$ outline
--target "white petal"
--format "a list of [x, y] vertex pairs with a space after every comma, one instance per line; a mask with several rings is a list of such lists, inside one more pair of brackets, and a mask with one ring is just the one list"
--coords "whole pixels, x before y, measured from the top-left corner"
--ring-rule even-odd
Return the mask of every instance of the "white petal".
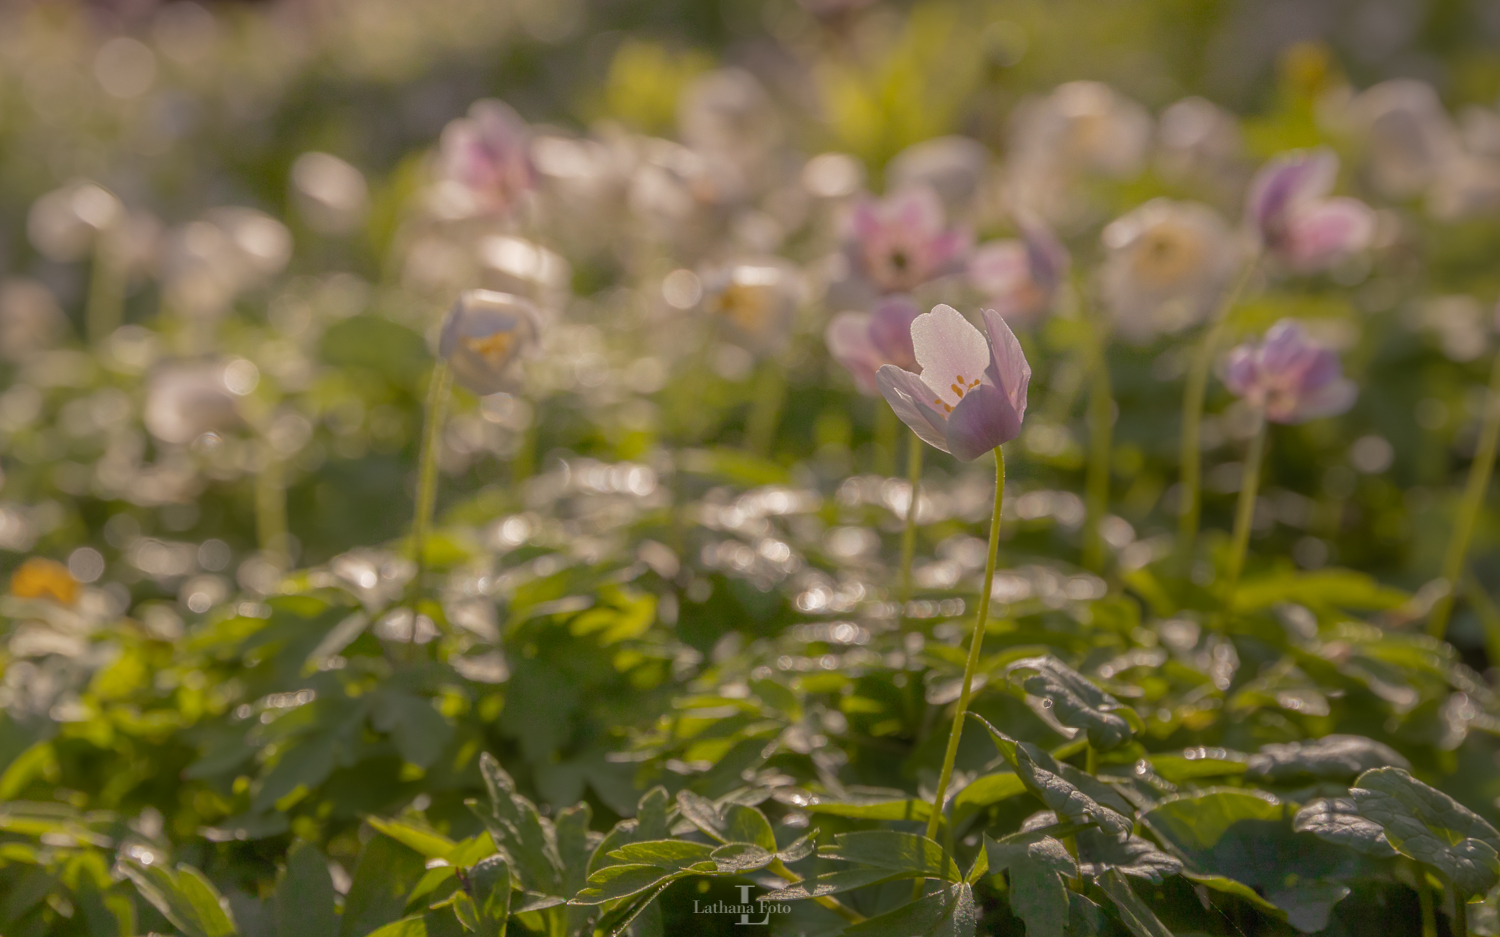
[[922, 369], [921, 379], [950, 408], [957, 405], [966, 389], [982, 378], [990, 362], [990, 349], [984, 335], [960, 313], [949, 305], [937, 305], [931, 312], [918, 317], [912, 324], [912, 336], [916, 360]]

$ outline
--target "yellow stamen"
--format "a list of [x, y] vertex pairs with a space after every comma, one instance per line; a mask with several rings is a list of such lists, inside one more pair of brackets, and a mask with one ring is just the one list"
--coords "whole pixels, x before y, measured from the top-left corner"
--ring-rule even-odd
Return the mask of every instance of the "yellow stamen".
[[497, 332], [481, 338], [464, 337], [463, 342], [467, 348], [483, 357], [491, 363], [496, 365], [503, 364], [509, 355], [515, 340], [515, 335], [511, 332]]
[[72, 605], [77, 600], [79, 585], [65, 565], [53, 560], [40, 557], [31, 557], [13, 572], [10, 587], [11, 594], [19, 598], [48, 598], [64, 605]]

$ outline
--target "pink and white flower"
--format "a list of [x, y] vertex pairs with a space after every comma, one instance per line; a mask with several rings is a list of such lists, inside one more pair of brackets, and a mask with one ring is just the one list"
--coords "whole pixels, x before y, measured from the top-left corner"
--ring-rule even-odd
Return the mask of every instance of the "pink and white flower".
[[879, 201], [867, 195], [855, 204], [849, 227], [849, 251], [854, 267], [882, 293], [907, 292], [928, 281], [957, 269], [971, 244], [971, 235], [966, 229], [947, 225], [942, 201], [929, 186], [914, 186], [902, 189]]
[[1351, 407], [1357, 395], [1356, 385], [1344, 377], [1337, 353], [1313, 341], [1299, 322], [1284, 318], [1275, 324], [1260, 343], [1247, 342], [1231, 350], [1224, 364], [1222, 378], [1227, 388], [1252, 406], [1263, 411], [1266, 419], [1275, 423], [1291, 424], [1343, 413]]
[[448, 179], [461, 185], [471, 194], [478, 210], [490, 214], [507, 214], [513, 211], [522, 196], [534, 188], [536, 175], [529, 154], [529, 131], [523, 119], [508, 105], [493, 98], [474, 102], [467, 117], [451, 121], [444, 129], [440, 139], [440, 157], [442, 172]]
[[878, 368], [876, 384], [895, 412], [924, 442], [969, 462], [1019, 435], [1026, 407], [1031, 368], [1017, 339], [999, 314], [990, 309], [983, 312], [988, 338], [951, 306], [939, 305], [915, 319], [911, 327], [912, 344], [919, 374], [888, 364]]
[[905, 369], [917, 367], [910, 328], [920, 314], [917, 306], [906, 296], [891, 296], [882, 300], [871, 313], [843, 312], [833, 318], [825, 333], [826, 344], [833, 357], [849, 371], [861, 393], [873, 396], [879, 394], [876, 375], [880, 366], [888, 364]]
[[1375, 213], [1364, 203], [1354, 198], [1329, 196], [1337, 180], [1338, 157], [1328, 149], [1294, 151], [1278, 156], [1260, 170], [1251, 182], [1245, 216], [1266, 251], [1289, 267], [1302, 272], [1320, 271], [1368, 247], [1375, 233]]
[[967, 272], [970, 283], [979, 290], [1005, 319], [1025, 325], [1034, 321], [1050, 309], [1069, 268], [1071, 259], [1067, 250], [1047, 226], [1035, 219], [1024, 215], [1018, 222], [1022, 237], [988, 242], [975, 249], [968, 262]]
[[451, 309], [444, 323], [439, 344], [439, 355], [448, 361], [457, 382], [477, 395], [482, 396], [507, 390], [515, 384], [515, 362], [533, 349], [538, 340], [540, 313], [528, 300], [513, 295], [485, 290], [469, 290], [462, 294]]

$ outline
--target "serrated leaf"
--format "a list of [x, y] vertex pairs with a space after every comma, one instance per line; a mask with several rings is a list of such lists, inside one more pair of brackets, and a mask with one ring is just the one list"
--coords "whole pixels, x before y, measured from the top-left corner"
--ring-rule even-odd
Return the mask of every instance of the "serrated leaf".
[[623, 864], [604, 867], [590, 876], [589, 885], [570, 900], [570, 904], [595, 905], [635, 895], [676, 878], [677, 873], [667, 871], [655, 865], [637, 864]]
[[906, 872], [894, 873], [889, 870], [866, 867], [840, 870], [826, 873], [769, 893], [763, 897], [768, 902], [793, 901], [825, 896], [898, 879], [916, 877], [917, 873]]
[[673, 839], [628, 844], [611, 853], [611, 858], [626, 864], [649, 865], [671, 872], [682, 870], [700, 863], [711, 861], [713, 848], [705, 844]]
[[1365, 771], [1388, 766], [1409, 769], [1410, 765], [1405, 758], [1385, 744], [1361, 736], [1347, 735], [1329, 735], [1317, 740], [1267, 745], [1248, 759], [1245, 776], [1250, 781], [1283, 784], [1296, 784], [1320, 780], [1351, 781]]
[[317, 848], [307, 842], [300, 842], [289, 852], [285, 873], [275, 892], [274, 908], [278, 934], [284, 937], [305, 933], [333, 935], [338, 931], [335, 890], [327, 862]]
[[361, 937], [402, 917], [409, 894], [426, 873], [425, 864], [421, 856], [406, 846], [382, 834], [372, 838], [360, 852], [340, 921], [340, 934], [344, 937]]
[[409, 822], [394, 820], [387, 820], [371, 817], [366, 820], [373, 828], [399, 842], [426, 858], [447, 858], [454, 848], [455, 842], [434, 831]]
[[974, 906], [971, 887], [965, 883], [959, 883], [933, 892], [917, 900], [843, 929], [844, 937], [972, 937], [977, 923], [977, 910]]
[[977, 811], [1025, 792], [1026, 786], [1013, 770], [993, 773], [979, 777], [961, 789], [951, 802], [954, 819], [958, 822]]
[[142, 895], [188, 937], [234, 937], [237, 931], [224, 899], [199, 871], [185, 864], [179, 864], [174, 872], [157, 865], [144, 865], [134, 862], [121, 862], [121, 869], [135, 884]]
[[1009, 900], [1012, 912], [1024, 922], [1028, 937], [1064, 937], [1069, 917], [1069, 893], [1064, 879], [1077, 876], [1077, 866], [1064, 845], [1057, 839], [1037, 833], [1006, 837], [998, 842], [985, 835], [984, 844], [990, 873], [1008, 871], [1010, 876]]
[[722, 845], [712, 851], [711, 857], [720, 874], [740, 874], [764, 868], [777, 858], [776, 854], [752, 844], [735, 842]]
[[707, 835], [723, 843], [749, 843], [771, 852], [777, 849], [773, 830], [764, 815], [755, 808], [731, 802], [716, 805], [707, 798], [688, 790], [678, 792], [677, 802], [680, 813]]
[[480, 758], [480, 768], [490, 795], [488, 810], [471, 801], [470, 807], [484, 824], [501, 855], [506, 859], [512, 874], [521, 884], [524, 890], [545, 894], [561, 894], [563, 890], [562, 860], [558, 854], [555, 833], [550, 822], [541, 817], [533, 803], [516, 793], [515, 783], [492, 755], [485, 753]]
[[1482, 894], [1500, 882], [1500, 835], [1489, 823], [1447, 795], [1412, 777], [1400, 768], [1380, 768], [1361, 774], [1350, 794], [1360, 815], [1380, 825], [1392, 848], [1437, 870], [1467, 894]]
[[1084, 731], [1091, 745], [1102, 752], [1113, 749], [1131, 740], [1134, 734], [1131, 719], [1135, 714], [1123, 715], [1129, 708], [1050, 654], [1016, 661], [1006, 668], [1007, 679], [1018, 685], [1029, 694], [1044, 701], [1053, 717], [1064, 726]]
[[919, 834], [885, 830], [876, 830], [838, 834], [835, 838], [835, 845], [822, 853], [823, 858], [839, 859], [870, 867], [898, 872], [914, 872], [928, 877], [959, 881], [962, 877], [956, 864], [937, 842]]
[[1111, 869], [1099, 878], [1100, 887], [1115, 905], [1122, 921], [1135, 937], [1173, 937], [1171, 932], [1135, 893], [1126, 879], [1117, 870]]
[[[1004, 735], [976, 714], [970, 713], [970, 717], [984, 725], [997, 747], [1029, 790], [1058, 815], [1074, 822], [1098, 824], [1101, 829], [1118, 838], [1124, 838], [1132, 832], [1133, 825], [1127, 817], [1116, 811], [1103, 806], [1061, 775], [1041, 766], [1038, 762], [1044, 760], [1056, 765], [1055, 761], [1028, 743], [1021, 743]], [[1096, 779], [1091, 779], [1093, 783], [1103, 785]]]
[[1294, 830], [1311, 833], [1325, 840], [1343, 845], [1369, 855], [1388, 858], [1399, 854], [1387, 840], [1383, 829], [1378, 823], [1361, 816], [1354, 801], [1348, 798], [1324, 798], [1308, 802], [1298, 813], [1293, 820]]
[[512, 881], [509, 866], [501, 856], [495, 855], [482, 860], [468, 871], [468, 884], [477, 914], [477, 930], [481, 937], [505, 937], [511, 905]]
[[1164, 779], [1175, 784], [1211, 777], [1227, 777], [1246, 772], [1250, 756], [1240, 752], [1221, 748], [1195, 747], [1176, 753], [1161, 753], [1148, 755], [1148, 759], [1154, 771]]
[[1114, 869], [1128, 876], [1147, 879], [1159, 883], [1169, 876], [1179, 874], [1183, 867], [1181, 861], [1157, 848], [1155, 844], [1139, 836], [1133, 834], [1123, 841], [1092, 828], [1079, 831], [1076, 836], [1082, 874], [1097, 878], [1107, 869]]

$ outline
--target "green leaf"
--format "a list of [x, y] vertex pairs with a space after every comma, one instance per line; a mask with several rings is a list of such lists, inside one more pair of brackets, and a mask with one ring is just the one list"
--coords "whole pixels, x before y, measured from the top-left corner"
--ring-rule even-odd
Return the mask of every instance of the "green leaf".
[[720, 874], [741, 874], [763, 868], [777, 858], [776, 854], [753, 844], [736, 842], [722, 845], [713, 850], [712, 857]]
[[717, 806], [707, 798], [688, 790], [678, 792], [677, 803], [680, 813], [707, 835], [722, 843], [749, 843], [771, 852], [777, 849], [773, 830], [764, 815], [757, 809], [732, 802]]
[[551, 895], [561, 895], [563, 878], [562, 861], [557, 851], [555, 832], [530, 801], [516, 793], [515, 783], [491, 754], [485, 752], [480, 758], [480, 770], [490, 794], [490, 808], [486, 810], [473, 803], [469, 805], [484, 824], [501, 855], [505, 857], [513, 875], [519, 880], [524, 890]]
[[571, 900], [570, 904], [595, 905], [635, 895], [679, 877], [678, 873], [669, 872], [656, 865], [634, 864], [621, 864], [604, 867], [591, 875], [588, 887], [582, 890]]
[[898, 872], [913, 872], [932, 878], [961, 881], [962, 876], [956, 864], [937, 842], [918, 834], [886, 830], [876, 830], [838, 834], [835, 838], [835, 845], [821, 854], [825, 858], [838, 859], [866, 866]]
[[1292, 828], [1289, 811], [1269, 794], [1239, 789], [1222, 789], [1165, 799], [1141, 815], [1142, 823], [1185, 863], [1184, 875], [1213, 889], [1232, 893], [1286, 919], [1300, 930], [1311, 932], [1325, 928], [1333, 906], [1350, 892], [1346, 882], [1373, 873], [1366, 857]]
[[1085, 732], [1091, 745], [1101, 751], [1107, 751], [1129, 742], [1133, 736], [1132, 724], [1140, 724], [1134, 712], [1077, 672], [1051, 655], [1016, 660], [1006, 668], [1007, 679], [1017, 684], [1029, 694], [1042, 700], [1042, 705], [1061, 725]]
[[1361, 774], [1350, 794], [1361, 816], [1381, 825], [1392, 848], [1437, 870], [1468, 895], [1483, 894], [1500, 882], [1500, 834], [1489, 823], [1447, 795], [1411, 777], [1407, 771], [1397, 768], [1380, 768]]
[[1110, 925], [1101, 908], [1088, 898], [1075, 892], [1068, 892], [1069, 911], [1066, 937], [1098, 937], [1108, 932]]
[[456, 843], [439, 833], [406, 821], [380, 819], [371, 817], [366, 820], [373, 828], [408, 847], [427, 859], [440, 858], [447, 859], [454, 849]]
[[261, 781], [251, 800], [250, 812], [258, 813], [270, 810], [285, 798], [299, 789], [310, 790], [321, 784], [333, 770], [336, 744], [329, 736], [319, 734], [301, 738], [287, 746], [269, 772]]
[[973, 937], [979, 915], [973, 901], [971, 886], [961, 882], [933, 892], [917, 900], [843, 929], [844, 937]]
[[1410, 765], [1405, 758], [1385, 744], [1361, 736], [1345, 735], [1329, 735], [1317, 740], [1267, 745], [1258, 753], [1249, 757], [1245, 772], [1246, 779], [1258, 783], [1300, 784], [1318, 780], [1351, 781], [1365, 771], [1388, 766], [1409, 769]]
[[179, 864], [174, 872], [155, 864], [146, 865], [136, 861], [122, 861], [120, 868], [135, 884], [140, 893], [188, 937], [232, 937], [238, 933], [224, 899], [199, 871], [185, 864]]
[[650, 865], [669, 872], [680, 871], [711, 860], [713, 848], [707, 845], [683, 840], [659, 840], [626, 845], [611, 853], [611, 857], [622, 863], [637, 865]]
[[404, 761], [425, 769], [434, 763], [454, 734], [454, 728], [442, 714], [437, 711], [429, 700], [406, 692], [387, 688], [374, 697], [371, 713], [371, 724], [379, 731], [388, 733], [397, 751]]
[[1028, 937], [1064, 937], [1069, 915], [1069, 893], [1064, 879], [1078, 875], [1077, 865], [1061, 841], [1043, 834], [1031, 833], [1010, 836], [998, 842], [985, 835], [984, 844], [990, 873], [1009, 871], [1010, 877], [1009, 898], [1012, 912], [1024, 922]]
[[870, 868], [866, 867], [840, 870], [826, 873], [769, 893], [764, 897], [767, 902], [795, 901], [830, 895], [898, 879], [916, 877], [921, 873], [911, 872], [892, 873], [889, 869]]
[[1082, 873], [1097, 878], [1107, 869], [1114, 869], [1128, 876], [1147, 879], [1159, 883], [1165, 878], [1180, 873], [1183, 867], [1181, 861], [1159, 849], [1148, 840], [1133, 834], [1123, 840], [1092, 828], [1078, 831], [1076, 838]]
[[[1133, 825], [1128, 818], [1115, 810], [1104, 807], [1068, 779], [1042, 766], [1039, 761], [1062, 769], [1054, 760], [1028, 743], [1019, 742], [1004, 735], [979, 716], [969, 713], [970, 717], [984, 725], [997, 747], [1029, 790], [1059, 816], [1077, 823], [1097, 823], [1103, 831], [1122, 839], [1131, 833]], [[1085, 778], [1103, 788], [1102, 783], [1079, 771], [1079, 781]]]
[[1331, 568], [1311, 572], [1283, 571], [1264, 578], [1245, 580], [1235, 592], [1234, 603], [1237, 612], [1246, 613], [1267, 609], [1282, 603], [1293, 603], [1306, 606], [1315, 612], [1335, 613], [1340, 610], [1385, 610], [1399, 607], [1410, 600], [1408, 593], [1380, 585], [1372, 576], [1352, 570]]
[[913, 798], [895, 800], [886, 799], [863, 802], [846, 800], [836, 801], [818, 799], [802, 807], [805, 812], [856, 819], [925, 821], [931, 814], [932, 804]]
[[512, 882], [509, 867], [501, 856], [491, 856], [474, 865], [468, 872], [468, 887], [476, 908], [479, 937], [505, 937], [511, 905]]
[[340, 926], [340, 937], [364, 937], [376, 929], [401, 918], [405, 910], [408, 896], [426, 871], [424, 861], [418, 853], [388, 837], [381, 835], [372, 838], [361, 851], [356, 864], [350, 889], [346, 896]]
[[429, 937], [424, 915], [413, 915], [385, 925], [374, 931], [369, 933], [368, 937]]
[[1007, 770], [978, 777], [961, 789], [951, 802], [955, 824], [984, 808], [1028, 791], [1026, 785], [1014, 771]]
[[1250, 756], [1240, 752], [1222, 748], [1198, 747], [1183, 750], [1179, 753], [1160, 753], [1147, 756], [1154, 771], [1165, 780], [1177, 784], [1212, 777], [1224, 777], [1242, 774], [1246, 771]]
[[1135, 937], [1173, 937], [1171, 931], [1158, 919], [1154, 913], [1135, 893], [1128, 882], [1118, 871], [1110, 869], [1099, 880], [1100, 887], [1115, 905], [1123, 922]]
[[300, 841], [289, 853], [285, 873], [275, 892], [274, 908], [278, 934], [282, 937], [294, 937], [309, 933], [332, 935], [338, 932], [335, 891], [327, 862], [315, 846]]
[[1308, 802], [1295, 816], [1293, 824], [1295, 830], [1312, 833], [1325, 840], [1343, 845], [1369, 855], [1388, 858], [1398, 855], [1397, 850], [1391, 846], [1379, 824], [1360, 815], [1356, 803], [1350, 798], [1324, 798]]

